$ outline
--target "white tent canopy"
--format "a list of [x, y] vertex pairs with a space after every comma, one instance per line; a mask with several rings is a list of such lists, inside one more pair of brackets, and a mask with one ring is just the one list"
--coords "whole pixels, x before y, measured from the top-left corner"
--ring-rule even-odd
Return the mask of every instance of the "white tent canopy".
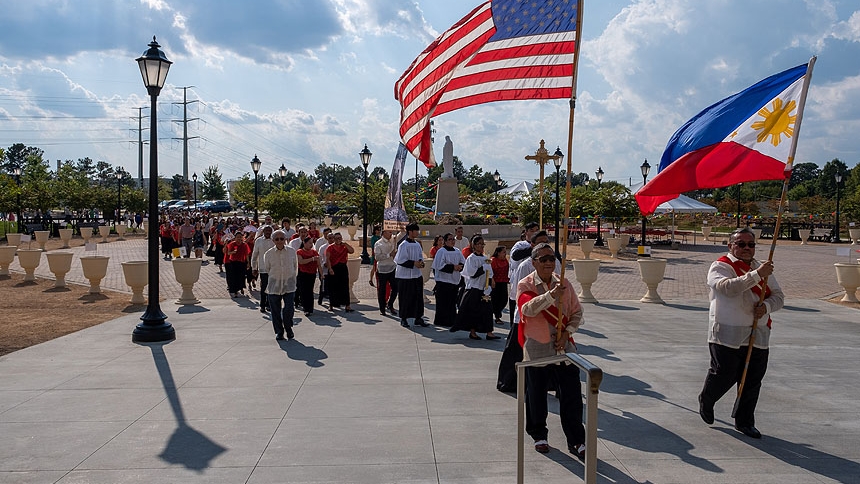
[[499, 190], [498, 193], [504, 193], [512, 195], [514, 199], [518, 199], [522, 196], [532, 191], [534, 187], [534, 184], [526, 181], [523, 181], [511, 186], [509, 186]]
[[[675, 229], [675, 213], [718, 213], [717, 208], [680, 194], [677, 198], [662, 203], [656, 208], [655, 213], [672, 213], [672, 229], [671, 240], [674, 241]], [[642, 187], [642, 183], [629, 187], [634, 194]]]

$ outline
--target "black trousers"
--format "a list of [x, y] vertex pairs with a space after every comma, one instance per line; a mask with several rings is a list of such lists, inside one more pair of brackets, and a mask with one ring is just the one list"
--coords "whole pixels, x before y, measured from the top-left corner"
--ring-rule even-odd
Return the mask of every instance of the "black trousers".
[[[377, 271], [377, 294], [379, 309], [382, 310], [388, 307], [392, 307], [398, 295], [398, 290], [395, 278], [395, 270], [388, 273], [382, 273]], [[387, 286], [390, 286], [390, 293], [386, 300]]]
[[268, 274], [260, 272], [259, 274], [260, 278], [260, 305], [263, 307], [268, 308], [268, 296], [266, 291], [268, 284]]
[[516, 363], [523, 361], [523, 350], [518, 341], [518, 324], [512, 324], [512, 328], [507, 337], [505, 347], [499, 364], [498, 373], [497, 390], [505, 392], [516, 392], [517, 376]]
[[[709, 346], [710, 356], [710, 367], [706, 377], [701, 395], [704, 405], [712, 406], [730, 389], [740, 381], [744, 367], [748, 346], [744, 346], [736, 349], [710, 342]], [[769, 353], [768, 349], [753, 348], [751, 355], [747, 374], [735, 417], [736, 426], [753, 426], [755, 422], [755, 411], [761, 388], [761, 383], [766, 372]]]
[[297, 275], [297, 289], [296, 298], [299, 302], [304, 312], [309, 313], [313, 312], [314, 308], [314, 296], [313, 292], [317, 273], [308, 273], [299, 271]]
[[503, 309], [504, 309], [508, 301], [508, 282], [496, 282], [491, 294], [491, 298], [494, 317], [497, 319], [501, 319]]
[[436, 283], [435, 300], [436, 298], [436, 310], [433, 324], [437, 326], [446, 327], [451, 327], [455, 323], [457, 312], [457, 299], [458, 285], [441, 281]]
[[569, 448], [585, 443], [585, 431], [582, 421], [583, 408], [579, 370], [575, 365], [559, 365], [540, 367], [526, 367], [526, 396], [525, 400], [526, 410], [526, 431], [535, 441], [547, 439], [548, 433], [546, 421], [548, 412], [547, 403], [547, 391], [551, 382], [556, 384], [559, 401], [561, 425]]
[[408, 279], [396, 279], [399, 292], [399, 314], [401, 321], [405, 321], [409, 318], [414, 318], [418, 320], [422, 317], [424, 312], [423, 291], [424, 283], [422, 277]]

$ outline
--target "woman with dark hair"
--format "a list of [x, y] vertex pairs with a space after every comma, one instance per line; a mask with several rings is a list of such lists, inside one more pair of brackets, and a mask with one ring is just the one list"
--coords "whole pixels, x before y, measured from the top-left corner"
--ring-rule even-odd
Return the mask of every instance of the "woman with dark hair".
[[502, 316], [502, 312], [508, 302], [508, 291], [509, 277], [508, 273], [509, 267], [509, 263], [507, 259], [507, 249], [503, 246], [499, 246], [495, 249], [491, 259], [491, 266], [493, 273], [493, 277], [494, 285], [491, 294], [491, 302], [496, 324], [503, 325]]
[[353, 310], [350, 305], [349, 286], [349, 274], [347, 265], [348, 255], [354, 253], [354, 248], [350, 245], [343, 242], [343, 236], [339, 233], [334, 234], [334, 243], [329, 245], [326, 251], [326, 264], [327, 268], [326, 287], [329, 294], [330, 306], [332, 310], [337, 307], [345, 306], [345, 312], [352, 312]]
[[494, 283], [492, 279], [493, 273], [490, 261], [484, 254], [484, 241], [482, 235], [474, 235], [470, 242], [471, 253], [466, 260], [463, 274], [466, 280], [466, 287], [454, 325], [449, 331], [468, 330], [470, 339], [481, 339], [477, 332], [486, 333], [486, 340], [501, 339], [493, 333], [493, 311], [490, 296]]
[[435, 326], [451, 327], [454, 323], [457, 315], [457, 293], [462, 271], [466, 261], [462, 254], [454, 245], [454, 234], [448, 233], [441, 237], [444, 244], [435, 254], [432, 267], [435, 272], [435, 287], [436, 309], [434, 321]]
[[225, 249], [226, 280], [228, 287], [228, 291], [233, 298], [240, 296], [240, 292], [244, 297], [246, 267], [250, 252], [249, 247], [245, 242], [244, 232], [239, 231], [234, 234], [234, 238], [226, 244]]
[[317, 276], [322, 277], [322, 269], [319, 254], [313, 247], [313, 237], [309, 236], [304, 239], [302, 248], [297, 251], [298, 265], [298, 273], [297, 277], [298, 283], [298, 297], [306, 317], [313, 313], [314, 305], [314, 297], [313, 293], [315, 281]]
[[443, 236], [438, 235], [434, 237], [432, 246], [429, 251], [429, 256], [435, 260], [435, 257], [439, 249], [443, 248], [446, 244], [445, 243], [447, 235], [451, 235], [452, 240], [454, 235], [447, 234]]

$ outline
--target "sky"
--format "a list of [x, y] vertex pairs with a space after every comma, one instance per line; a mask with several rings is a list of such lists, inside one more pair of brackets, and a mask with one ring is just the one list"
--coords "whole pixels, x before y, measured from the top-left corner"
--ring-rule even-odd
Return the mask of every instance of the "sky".
[[[183, 107], [187, 109], [189, 175], [216, 165], [226, 180], [251, 172], [250, 161], [256, 154], [262, 162], [261, 174], [276, 173], [282, 163], [290, 171], [312, 173], [319, 163], [360, 166], [358, 153], [366, 144], [373, 153], [370, 169], [380, 166], [390, 173], [397, 147], [400, 107], [394, 97], [394, 84], [416, 56], [434, 39], [480, 3], [459, 0], [31, 0], [2, 0], [4, 22], [0, 34], [0, 148], [20, 143], [41, 148], [54, 169], [56, 161], [89, 158], [119, 166], [138, 177], [138, 115], [143, 113], [143, 140], [149, 140], [149, 101], [136, 62], [154, 35], [173, 64], [157, 105], [159, 173], [168, 177], [182, 172]], [[601, 166], [605, 180], [640, 183], [643, 159], [656, 167], [669, 138], [685, 121], [706, 107], [769, 76], [817, 57], [795, 160], [822, 165], [836, 157], [852, 167], [860, 161], [860, 6], [856, 0], [585, 0], [571, 170], [592, 175]], [[542, 138], [551, 152], [558, 146], [567, 151], [569, 109], [567, 100], [496, 102], [436, 116], [435, 155], [441, 161], [444, 136], [451, 136], [455, 153], [467, 168], [476, 164], [489, 173], [496, 169], [509, 185], [538, 178], [538, 167], [523, 157], [534, 154]], [[414, 159], [409, 158], [404, 179], [414, 174]], [[148, 147], [144, 152], [144, 177], [148, 172]]]

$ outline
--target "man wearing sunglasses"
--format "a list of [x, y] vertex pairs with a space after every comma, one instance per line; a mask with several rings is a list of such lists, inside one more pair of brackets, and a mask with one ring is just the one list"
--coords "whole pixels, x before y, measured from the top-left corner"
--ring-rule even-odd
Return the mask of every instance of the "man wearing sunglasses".
[[[708, 338], [710, 354], [710, 367], [705, 380], [703, 389], [698, 398], [700, 416], [707, 424], [714, 424], [714, 404], [740, 380], [744, 369], [754, 319], [758, 321], [747, 373], [735, 416], [735, 429], [752, 438], [761, 438], [761, 433], [756, 429], [754, 414], [763, 378], [767, 368], [771, 322], [769, 314], [783, 307], [784, 295], [772, 274], [774, 266], [771, 261], [760, 262], [754, 258], [756, 245], [754, 233], [748, 227], [734, 230], [729, 239], [729, 253], [721, 257], [711, 265], [708, 275], [709, 297], [710, 301]], [[765, 290], [763, 302], [760, 297]], [[768, 282], [764, 288], [764, 278]]]

